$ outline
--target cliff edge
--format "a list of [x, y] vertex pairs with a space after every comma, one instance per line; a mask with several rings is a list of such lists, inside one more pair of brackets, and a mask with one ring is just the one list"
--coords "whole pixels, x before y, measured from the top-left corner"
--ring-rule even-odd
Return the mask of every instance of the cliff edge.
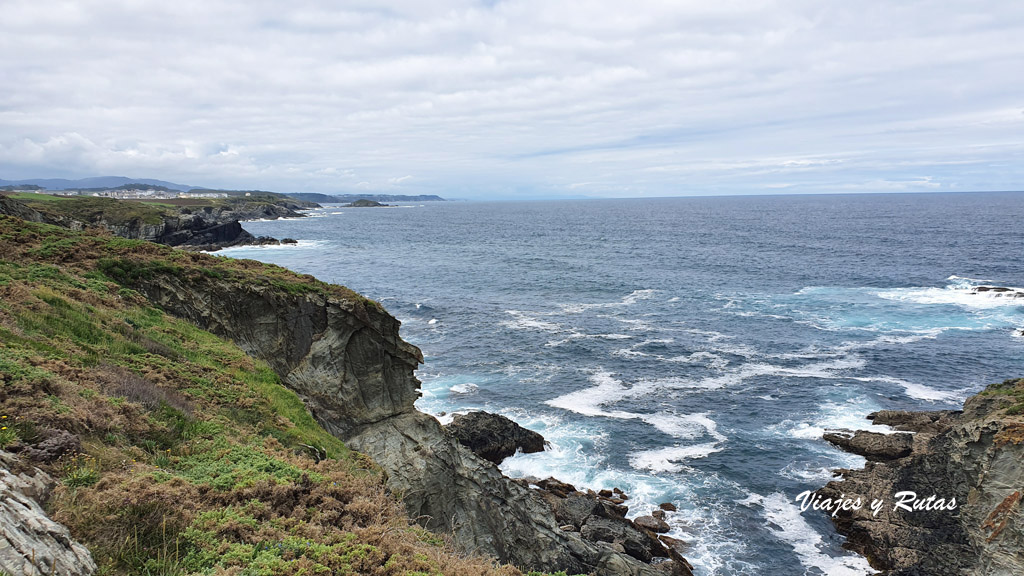
[[886, 425], [900, 432], [884, 435], [866, 431], [825, 436], [844, 449], [865, 456], [867, 463], [862, 470], [838, 470], [842, 478], [817, 491], [823, 497], [885, 502], [876, 516], [866, 503], [861, 510], [841, 511], [832, 518], [837, 530], [847, 537], [846, 547], [867, 557], [872, 567], [892, 576], [942, 576], [949, 575], [996, 576], [1024, 574], [1024, 515], [1020, 506], [1024, 481], [1024, 378], [996, 384], [966, 401], [963, 411], [918, 412], [882, 411], [869, 416], [875, 424]]
[[251, 355], [267, 362], [289, 388], [299, 395], [320, 425], [351, 447], [372, 457], [387, 474], [387, 486], [402, 498], [411, 517], [432, 531], [451, 535], [465, 551], [493, 556], [499, 560], [532, 569], [617, 575], [688, 574], [685, 561], [668, 561], [656, 568], [605, 545], [585, 541], [579, 533], [562, 529], [551, 509], [535, 491], [509, 480], [493, 465], [459, 444], [435, 419], [414, 409], [420, 386], [413, 372], [422, 360], [421, 352], [398, 336], [399, 323], [376, 303], [347, 290], [252, 261], [227, 261], [198, 254], [173, 253], [180, 264], [161, 263], [129, 257], [100, 261], [99, 266], [107, 276], [137, 291], [164, 310], [230, 340]]

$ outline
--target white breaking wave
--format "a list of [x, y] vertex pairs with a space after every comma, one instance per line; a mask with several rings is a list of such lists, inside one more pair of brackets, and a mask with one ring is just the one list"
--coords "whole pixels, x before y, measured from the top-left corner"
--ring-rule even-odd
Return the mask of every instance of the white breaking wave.
[[924, 340], [928, 340], [935, 339], [947, 330], [947, 328], [932, 328], [901, 334], [885, 334], [872, 340], [859, 342], [855, 341], [845, 342], [837, 346], [831, 348], [831, 350], [837, 353], [845, 353], [856, 350], [869, 349], [891, 344], [909, 344]]
[[914, 383], [904, 380], [896, 378], [882, 376], [884, 377], [851, 377], [851, 379], [862, 382], [875, 382], [895, 385], [903, 388], [907, 396], [922, 400], [930, 401], [953, 402], [960, 403], [966, 396], [966, 390], [954, 392], [941, 391], [922, 384]]
[[298, 248], [308, 249], [311, 248], [320, 248], [329, 245], [329, 241], [321, 240], [299, 240], [294, 244], [277, 244], [255, 245], [244, 245], [224, 248], [211, 253], [217, 255], [226, 255], [230, 254], [233, 257], [239, 257], [236, 255], [250, 251], [292, 250]]
[[817, 569], [829, 576], [864, 576], [875, 572], [863, 557], [852, 555], [837, 557], [830, 556], [822, 552], [823, 540], [820, 534], [811, 527], [803, 517], [798, 506], [781, 493], [773, 493], [767, 496], [753, 494], [748, 498], [737, 503], [745, 505], [756, 505], [762, 508], [762, 515], [767, 522], [768, 529], [775, 537], [791, 546], [804, 566]]
[[649, 470], [656, 473], [679, 472], [683, 470], [683, 466], [677, 463], [686, 460], [702, 458], [723, 449], [719, 443], [712, 442], [688, 446], [676, 446], [638, 452], [630, 457], [630, 464], [635, 468], [643, 470]]
[[712, 438], [713, 442], [688, 446], [674, 446], [639, 452], [630, 458], [631, 465], [638, 469], [646, 469], [656, 472], [678, 471], [682, 468], [676, 463], [682, 460], [702, 457], [721, 450], [721, 446], [728, 438], [717, 431], [717, 425], [706, 413], [688, 414], [679, 414], [665, 411], [652, 414], [606, 409], [605, 405], [657, 391], [660, 381], [639, 381], [630, 387], [607, 372], [597, 372], [590, 377], [595, 386], [567, 394], [547, 401], [548, 405], [587, 416], [640, 420], [671, 436], [681, 440], [692, 440], [706, 435]]
[[[883, 425], [875, 425], [865, 416], [879, 409], [877, 405], [861, 396], [841, 402], [831, 401], [823, 403], [818, 409], [816, 414], [803, 421], [787, 420], [768, 426], [767, 430], [771, 433], [802, 439], [816, 440], [821, 441], [824, 433], [831, 430], [868, 430], [881, 433], [892, 433], [896, 431], [890, 427]], [[862, 462], [864, 458], [850, 454], [857, 461]]]
[[[970, 309], [988, 309], [1004, 307], [1024, 307], [1024, 297], [1014, 297], [1005, 292], [993, 291], [976, 291], [981, 286], [991, 286], [991, 284], [981, 280], [954, 276], [949, 277], [950, 284], [942, 288], [933, 287], [917, 288], [899, 288], [880, 291], [875, 294], [883, 299], [929, 305], [954, 305]], [[1024, 294], [1024, 288], [1006, 287], [1010, 294]]]
[[574, 303], [561, 305], [563, 312], [567, 314], [578, 314], [591, 309], [612, 308], [623, 307], [632, 305], [642, 300], [647, 300], [653, 298], [658, 291], [650, 289], [635, 290], [616, 302], [590, 303]]
[[774, 376], [800, 378], [839, 379], [849, 377], [843, 371], [862, 368], [867, 364], [863, 359], [856, 357], [846, 357], [802, 366], [789, 367], [765, 363], [747, 363], [734, 370], [721, 375], [697, 379], [678, 377], [661, 379], [652, 381], [640, 381], [650, 385], [676, 390], [695, 389], [711, 390], [734, 387], [751, 378], [763, 376]]
[[552, 340], [546, 343], [546, 347], [557, 347], [572, 341], [579, 340], [594, 339], [619, 340], [632, 339], [633, 336], [622, 334], [613, 333], [607, 334], [588, 334], [576, 331], [574, 331], [565, 338], [560, 340]]
[[465, 395], [476, 392], [479, 388], [478, 384], [472, 383], [465, 383], [452, 386], [449, 389], [452, 393]]
[[512, 329], [523, 330], [538, 330], [552, 332], [558, 332], [562, 330], [562, 327], [556, 323], [544, 321], [517, 310], [505, 310], [506, 314], [510, 315], [514, 319], [501, 322], [501, 324]]

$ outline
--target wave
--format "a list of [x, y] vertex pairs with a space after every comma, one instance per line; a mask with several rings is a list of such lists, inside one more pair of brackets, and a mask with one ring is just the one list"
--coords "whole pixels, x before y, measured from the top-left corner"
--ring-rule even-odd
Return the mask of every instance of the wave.
[[467, 395], [468, 394], [474, 393], [480, 388], [477, 384], [470, 382], [461, 384], [457, 384], [449, 388], [450, 391], [455, 394]]
[[514, 319], [501, 322], [502, 325], [517, 330], [538, 330], [552, 332], [557, 332], [562, 331], [562, 327], [558, 324], [551, 322], [544, 321], [517, 310], [505, 310], [506, 314], [510, 315]]
[[955, 392], [942, 391], [920, 384], [911, 382], [897, 378], [885, 376], [879, 377], [851, 377], [852, 380], [863, 382], [873, 382], [896, 385], [904, 389], [905, 394], [910, 397], [917, 399], [935, 402], [935, 401], [959, 404], [966, 398], [967, 389]]
[[649, 470], [655, 473], [673, 473], [683, 471], [683, 466], [677, 462], [687, 460], [703, 458], [723, 449], [719, 443], [712, 442], [687, 446], [675, 446], [649, 450], [636, 453], [629, 458], [631, 466], [640, 470]]
[[855, 397], [840, 401], [827, 401], [821, 404], [815, 414], [802, 421], [788, 419], [766, 427], [766, 431], [772, 434], [776, 434], [798, 439], [805, 439], [821, 441], [824, 433], [831, 430], [869, 430], [882, 433], [892, 433], [896, 431], [888, 426], [872, 424], [867, 415], [879, 409], [877, 405], [862, 397]]
[[864, 576], [875, 572], [863, 557], [853, 555], [834, 557], [822, 552], [824, 542], [822, 536], [810, 526], [801, 514], [799, 507], [781, 493], [773, 493], [766, 496], [755, 494], [737, 503], [749, 506], [759, 506], [762, 510], [762, 517], [766, 520], [768, 531], [781, 541], [791, 546], [804, 567], [818, 570], [830, 576]]
[[862, 368], [867, 364], [861, 357], [849, 356], [832, 360], [792, 367], [759, 362], [743, 364], [738, 369], [719, 375], [696, 379], [681, 377], [673, 377], [641, 382], [648, 386], [661, 387], [677, 390], [696, 389], [712, 390], [733, 387], [751, 378], [766, 376], [773, 376], [797, 378], [837, 379], [849, 377], [843, 371]]
[[614, 308], [630, 306], [642, 300], [648, 300], [653, 298], [659, 291], [651, 289], [638, 289], [623, 297], [619, 301], [613, 302], [591, 303], [579, 303], [561, 304], [562, 311], [567, 314], [578, 314], [593, 309]]
[[928, 288], [898, 288], [880, 291], [876, 293], [878, 297], [888, 300], [925, 305], [952, 305], [968, 309], [983, 310], [1007, 307], [1019, 307], [1024, 308], [1024, 298], [1008, 296], [1004, 294], [1024, 294], [1024, 289], [1020, 288], [1006, 287], [1012, 292], [988, 291], [977, 291], [982, 286], [958, 281], [941, 288], [934, 287]]
[[544, 345], [550, 347], [557, 347], [570, 342], [578, 340], [594, 339], [615, 340], [633, 339], [633, 336], [622, 334], [613, 333], [605, 334], [588, 334], [574, 331], [565, 338], [560, 340], [551, 340]]
[[248, 251], [260, 251], [289, 250], [299, 248], [305, 249], [320, 248], [328, 246], [331, 242], [324, 240], [299, 240], [294, 244], [277, 244], [255, 245], [243, 245], [224, 248], [212, 253], [218, 255], [230, 255], [235, 258], [237, 254], [244, 253]]
[[690, 440], [709, 435], [714, 441], [695, 445], [666, 447], [638, 452], [630, 457], [630, 463], [634, 468], [650, 470], [654, 472], [674, 472], [682, 469], [678, 462], [682, 460], [704, 457], [722, 449], [721, 445], [727, 441], [727, 437], [717, 431], [717, 424], [705, 413], [681, 414], [665, 411], [652, 414], [606, 409], [605, 405], [614, 403], [624, 399], [658, 391], [660, 381], [640, 381], [630, 387], [606, 372], [599, 372], [590, 377], [596, 386], [564, 395], [545, 402], [551, 406], [587, 416], [643, 421], [665, 434], [680, 440]]

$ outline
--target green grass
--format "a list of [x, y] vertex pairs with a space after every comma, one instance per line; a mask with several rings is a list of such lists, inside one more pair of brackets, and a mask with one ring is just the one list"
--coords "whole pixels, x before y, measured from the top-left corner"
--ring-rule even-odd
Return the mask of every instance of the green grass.
[[989, 385], [985, 390], [980, 393], [984, 396], [1000, 396], [1006, 398], [1009, 404], [1005, 410], [1006, 414], [1011, 415], [1019, 415], [1024, 414], [1024, 378], [1019, 379], [1009, 379], [1002, 382]]
[[220, 574], [278, 576], [325, 574], [437, 575], [520, 574], [512, 568], [494, 568], [489, 562], [457, 556], [444, 539], [411, 525], [399, 502], [384, 490], [379, 471], [323, 429], [267, 363], [250, 357], [235, 344], [161, 311], [143, 298], [147, 282], [168, 275], [186, 282], [237, 282], [239, 286], [261, 286], [279, 290], [282, 295], [312, 293], [349, 300], [359, 313], [370, 313], [376, 304], [342, 288], [272, 266], [187, 253], [152, 244], [22, 222], [0, 215], [0, 447], [19, 441], [33, 445], [55, 429], [71, 432], [81, 440], [81, 453], [51, 464], [38, 463], [61, 482], [48, 503], [49, 512], [91, 550], [104, 576]]
[[174, 207], [166, 207], [153, 204], [105, 198], [83, 196], [63, 197], [41, 194], [29, 194], [13, 194], [15, 199], [38, 211], [69, 218], [88, 223], [104, 222], [117, 225], [128, 225], [134, 222], [157, 225], [163, 222], [164, 217], [176, 215], [178, 210]]
[[189, 480], [192, 484], [205, 486], [224, 491], [247, 487], [259, 482], [271, 480], [279, 484], [296, 483], [303, 479], [304, 473], [311, 481], [323, 481], [321, 476], [305, 472], [293, 465], [271, 456], [255, 445], [238, 445], [218, 437], [218, 439], [194, 444], [195, 454], [177, 459], [171, 473]]

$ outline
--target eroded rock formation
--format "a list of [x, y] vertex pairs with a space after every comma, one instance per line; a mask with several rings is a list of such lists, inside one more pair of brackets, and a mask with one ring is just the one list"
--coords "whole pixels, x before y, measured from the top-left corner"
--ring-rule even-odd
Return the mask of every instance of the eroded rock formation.
[[155, 304], [206, 329], [235, 341], [245, 351], [268, 362], [289, 386], [302, 397], [313, 415], [325, 428], [353, 448], [371, 456], [386, 471], [389, 488], [403, 498], [410, 516], [436, 532], [451, 534], [462, 548], [531, 569], [612, 575], [653, 575], [665, 572], [618, 551], [583, 539], [579, 533], [562, 530], [553, 512], [536, 491], [508, 479], [491, 463], [477, 456], [444, 431], [437, 419], [417, 411], [413, 405], [420, 393], [414, 371], [423, 358], [419, 350], [398, 337], [399, 322], [374, 303], [356, 297], [327, 295], [320, 292], [292, 291], [213, 278], [185, 279], [166, 274], [137, 279], [134, 286]]
[[534, 453], [543, 451], [545, 447], [545, 439], [538, 433], [524, 428], [506, 417], [481, 411], [477, 411], [466, 414], [456, 414], [451, 423], [444, 427], [450, 433], [462, 444], [479, 456], [495, 464], [499, 464], [506, 458], [513, 455], [519, 450], [525, 453]]
[[[873, 421], [912, 434], [912, 438], [895, 434], [880, 439], [870, 433], [858, 433], [840, 444], [869, 458], [862, 470], [840, 470], [843, 480], [830, 482], [819, 494], [825, 497], [862, 498], [866, 503], [878, 499], [886, 503], [875, 517], [867, 504], [861, 510], [841, 512], [832, 519], [838, 531], [847, 536], [847, 547], [866, 556], [873, 567], [891, 575], [943, 575], [1005, 576], [1024, 574], [1024, 517], [1020, 502], [1024, 484], [1024, 421], [1011, 406], [1018, 397], [991, 390], [968, 400], [963, 412], [912, 412], [886, 411], [872, 414]], [[1008, 389], [1017, 394], [1024, 386], [1024, 381], [1009, 382]], [[917, 499], [897, 498], [899, 492], [913, 492]], [[901, 500], [910, 510], [896, 507]], [[957, 508], [948, 509], [953, 498]], [[943, 498], [944, 507], [935, 506]]]
[[0, 450], [0, 569], [13, 576], [47, 576], [53, 574], [69, 576], [88, 576], [95, 572], [96, 566], [86, 548], [71, 538], [67, 528], [51, 520], [40, 505], [55, 484], [51, 477], [38, 469], [22, 463], [17, 456]]

